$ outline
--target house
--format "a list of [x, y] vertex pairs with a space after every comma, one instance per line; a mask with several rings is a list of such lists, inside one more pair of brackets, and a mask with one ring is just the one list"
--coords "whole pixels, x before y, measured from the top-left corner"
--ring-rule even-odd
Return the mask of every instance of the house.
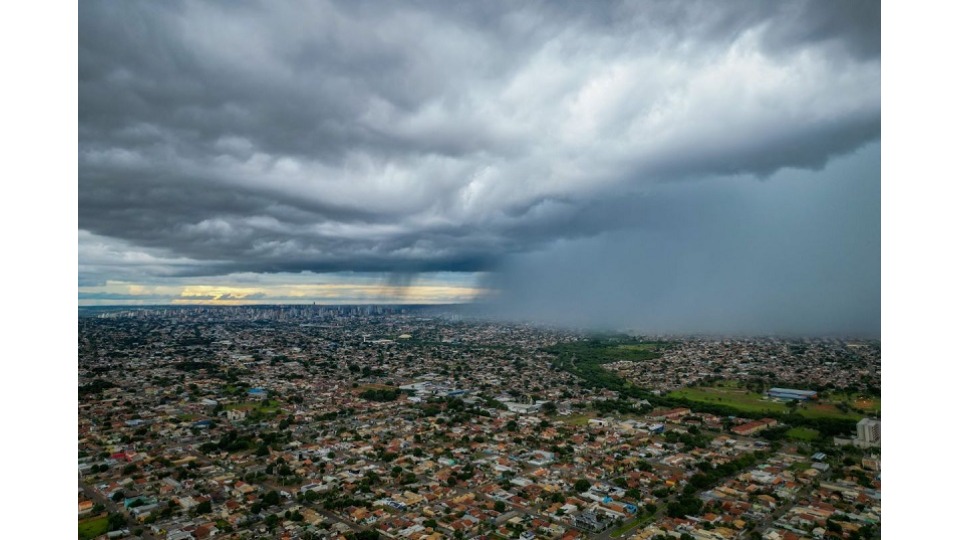
[[586, 511], [574, 517], [574, 526], [583, 531], [591, 533], [599, 533], [613, 525], [613, 520], [599, 514], [590, 511]]
[[90, 512], [93, 508], [94, 504], [91, 500], [85, 500], [78, 503], [78, 514], [82, 514]]
[[731, 432], [735, 433], [742, 436], [748, 436], [753, 434], [776, 426], [778, 422], [774, 419], [770, 418], [765, 418], [760, 420], [750, 422], [737, 426], [731, 427]]

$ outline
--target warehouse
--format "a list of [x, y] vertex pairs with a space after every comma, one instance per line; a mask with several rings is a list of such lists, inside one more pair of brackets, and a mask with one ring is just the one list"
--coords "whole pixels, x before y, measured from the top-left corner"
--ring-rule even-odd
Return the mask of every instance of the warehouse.
[[797, 400], [804, 401], [817, 398], [817, 392], [809, 390], [790, 389], [784, 388], [772, 388], [767, 391], [767, 395], [772, 398], [786, 400]]

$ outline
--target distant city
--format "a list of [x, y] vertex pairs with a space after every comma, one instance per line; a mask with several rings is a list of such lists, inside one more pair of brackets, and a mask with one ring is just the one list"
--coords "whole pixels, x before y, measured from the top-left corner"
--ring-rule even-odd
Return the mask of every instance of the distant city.
[[689, 337], [580, 332], [470, 317], [459, 306], [156, 306], [79, 309], [78, 507], [81, 537], [174, 539], [239, 538], [341, 539], [403, 538], [408, 539], [719, 539], [880, 538], [880, 342], [871, 340]]

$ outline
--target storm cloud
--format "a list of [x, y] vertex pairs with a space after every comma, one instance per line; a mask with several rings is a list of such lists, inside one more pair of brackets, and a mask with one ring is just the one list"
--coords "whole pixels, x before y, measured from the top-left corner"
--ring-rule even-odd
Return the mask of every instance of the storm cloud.
[[822, 171], [782, 171], [761, 184], [744, 177], [719, 179], [705, 186], [678, 184], [635, 204], [647, 210], [648, 224], [640, 228], [619, 230], [577, 240], [560, 240], [538, 252], [509, 257], [500, 273], [491, 274], [488, 286], [499, 293], [486, 307], [494, 314], [589, 329], [618, 329], [650, 334], [705, 333], [709, 334], [830, 335], [879, 336], [880, 325], [880, 204], [878, 144], [832, 162]]
[[79, 5], [79, 188], [80, 282], [254, 273], [371, 272], [399, 276], [428, 272], [485, 272], [506, 268], [517, 258], [568, 242], [665, 226], [655, 200], [677, 196], [676, 185], [690, 185], [684, 197], [702, 198], [726, 178], [746, 178], [757, 185], [773, 182], [780, 170], [818, 170], [880, 137], [880, 15], [878, 2], [603, 2], [90, 2]]

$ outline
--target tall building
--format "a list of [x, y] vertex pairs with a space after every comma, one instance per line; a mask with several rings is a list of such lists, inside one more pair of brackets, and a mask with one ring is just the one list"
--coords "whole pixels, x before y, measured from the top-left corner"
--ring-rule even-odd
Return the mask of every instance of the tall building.
[[857, 438], [860, 443], [871, 445], [880, 445], [880, 420], [867, 418], [864, 418], [857, 423]]

